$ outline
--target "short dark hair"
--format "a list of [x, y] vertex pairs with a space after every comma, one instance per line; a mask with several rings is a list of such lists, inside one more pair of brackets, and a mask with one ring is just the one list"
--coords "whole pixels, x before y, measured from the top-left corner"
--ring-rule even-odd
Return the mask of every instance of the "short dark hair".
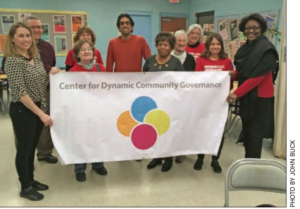
[[93, 58], [95, 55], [95, 48], [93, 43], [86, 39], [80, 39], [82, 40], [78, 40], [75, 44], [73, 48], [74, 56], [75, 60], [78, 62], [80, 62], [80, 57], [79, 59], [78, 55], [83, 44], [88, 43], [92, 49], [93, 53]]
[[258, 13], [253, 13], [243, 18], [242, 19], [239, 25], [239, 31], [244, 32], [245, 32], [245, 27], [248, 21], [250, 20], [254, 20], [258, 22], [260, 26], [262, 34], [266, 32], [268, 28], [267, 23], [263, 16]]
[[117, 21], [116, 26], [117, 24], [118, 29], [120, 26], [120, 22], [121, 18], [125, 17], [129, 19], [130, 21], [131, 26], [134, 26], [135, 23], [134, 22], [130, 15], [126, 13], [123, 13], [119, 15]]
[[155, 38], [155, 41], [156, 47], [158, 46], [159, 42], [166, 41], [168, 41], [170, 45], [172, 50], [174, 49], [176, 41], [176, 39], [173, 34], [172, 34], [169, 32], [161, 32], [157, 34]]
[[202, 56], [200, 57], [209, 58], [211, 54], [210, 53], [209, 48], [214, 38], [218, 40], [219, 41], [221, 46], [221, 50], [218, 55], [219, 57], [219, 59], [224, 59], [228, 57], [227, 53], [225, 52], [224, 47], [223, 39], [220, 34], [216, 33], [213, 33], [209, 35], [206, 40], [205, 44], [205, 48], [204, 52], [200, 55]]

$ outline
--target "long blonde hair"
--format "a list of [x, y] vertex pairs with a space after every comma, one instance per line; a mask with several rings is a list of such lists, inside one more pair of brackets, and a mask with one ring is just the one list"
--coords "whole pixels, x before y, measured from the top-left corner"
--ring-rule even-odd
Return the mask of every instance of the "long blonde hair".
[[29, 54], [30, 58], [34, 58], [38, 57], [38, 50], [30, 28], [23, 23], [21, 22], [19, 22], [12, 25], [11, 26], [9, 32], [8, 31], [5, 47], [4, 52], [4, 56], [7, 57], [16, 56], [20, 56], [20, 55], [17, 51], [15, 45], [12, 41], [16, 32], [17, 29], [23, 27], [21, 28], [26, 28], [30, 33], [30, 34], [32, 41], [30, 48], [28, 50], [28, 56]]

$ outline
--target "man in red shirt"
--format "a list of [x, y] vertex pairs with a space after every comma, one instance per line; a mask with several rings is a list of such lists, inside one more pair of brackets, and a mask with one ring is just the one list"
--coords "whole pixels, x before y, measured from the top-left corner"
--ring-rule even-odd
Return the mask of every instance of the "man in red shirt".
[[121, 35], [117, 37], [110, 40], [107, 53], [106, 68], [108, 72], [142, 72], [142, 59], [146, 59], [151, 56], [151, 52], [149, 46], [146, 41], [142, 36], [134, 35], [132, 34], [134, 27], [134, 22], [129, 14], [120, 14], [117, 20], [117, 26], [119, 31]]

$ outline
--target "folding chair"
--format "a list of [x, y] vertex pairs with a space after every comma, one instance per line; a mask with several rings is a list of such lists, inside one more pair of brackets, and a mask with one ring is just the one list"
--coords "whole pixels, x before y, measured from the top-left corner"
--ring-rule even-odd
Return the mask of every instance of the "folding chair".
[[279, 193], [286, 193], [286, 167], [280, 163], [274, 160], [264, 159], [257, 159], [247, 158], [236, 161], [228, 168], [225, 179], [225, 207], [229, 207], [229, 191], [247, 190], [260, 191], [272, 192]]

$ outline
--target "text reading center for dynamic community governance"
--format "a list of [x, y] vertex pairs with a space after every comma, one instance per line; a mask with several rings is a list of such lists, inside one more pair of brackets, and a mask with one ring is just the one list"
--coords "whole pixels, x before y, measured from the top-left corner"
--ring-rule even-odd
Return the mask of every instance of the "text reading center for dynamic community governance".
[[190, 83], [184, 82], [178, 83], [174, 82], [162, 83], [145, 83], [141, 82], [131, 83], [106, 83], [108, 82], [95, 83], [89, 82], [91, 83], [85, 84], [75, 83], [71, 84], [63, 82], [59, 84], [59, 88], [64, 90], [83, 89], [102, 89], [106, 90], [117, 89], [173, 89], [175, 90], [179, 88], [185, 89], [192, 88], [206, 89], [207, 88], [221, 88], [222, 84], [220, 83]]

